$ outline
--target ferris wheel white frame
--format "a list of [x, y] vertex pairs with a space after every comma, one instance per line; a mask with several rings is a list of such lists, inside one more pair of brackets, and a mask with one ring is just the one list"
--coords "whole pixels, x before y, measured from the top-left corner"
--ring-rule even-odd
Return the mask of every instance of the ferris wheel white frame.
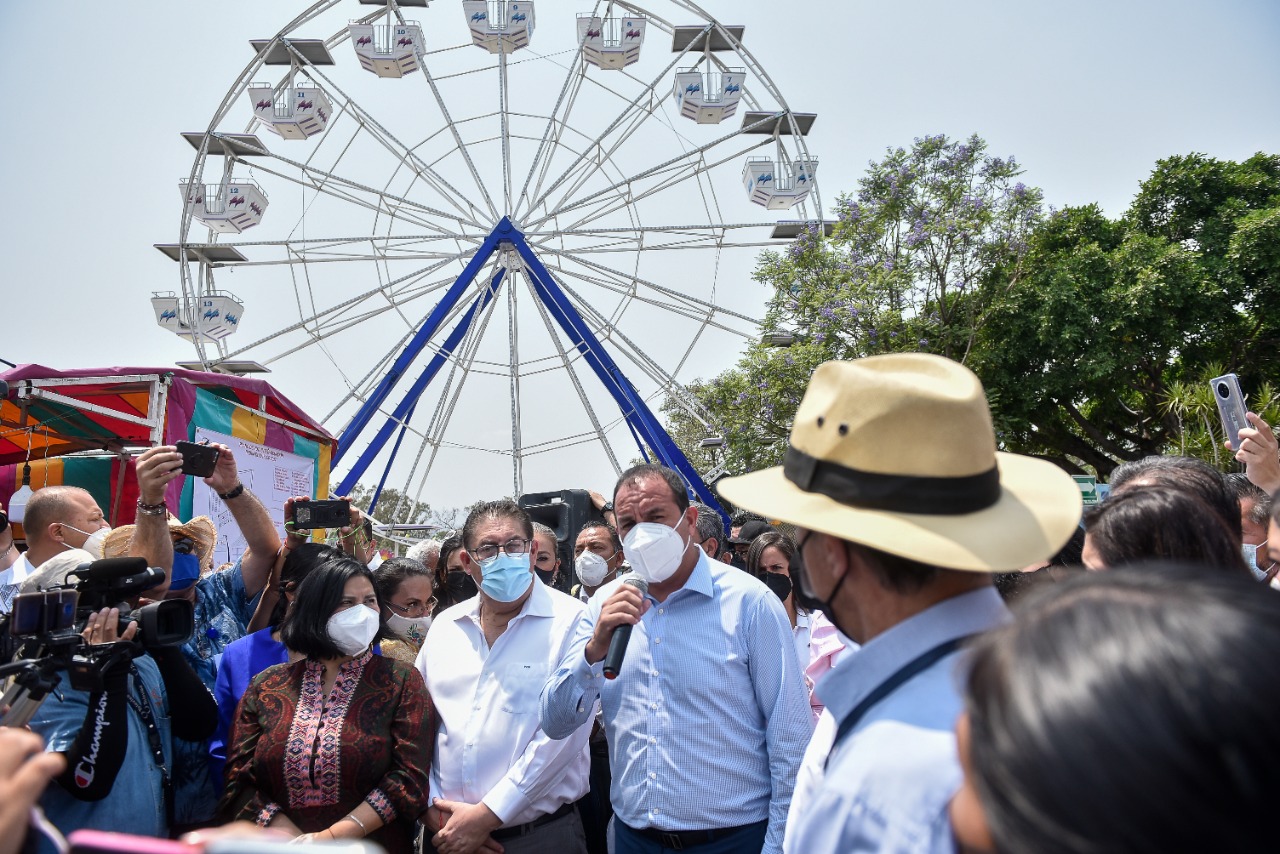
[[[566, 372], [592, 424], [589, 434], [565, 437], [565, 447], [587, 439], [600, 441], [617, 472], [622, 466], [605, 434], [608, 428], [587, 398], [573, 364], [581, 358], [605, 381], [617, 374], [613, 394], [642, 454], [652, 455], [680, 471], [698, 497], [717, 507], [715, 498], [608, 353], [602, 337], [708, 430], [708, 417], [676, 378], [703, 332], [712, 327], [748, 337], [734, 322], [758, 331], [759, 322], [747, 314], [639, 276], [639, 253], [776, 246], [776, 240], [730, 239], [769, 223], [727, 222], [722, 214], [703, 224], [646, 225], [637, 215], [636, 203], [690, 180], [702, 181], [702, 175], [773, 142], [779, 161], [812, 161], [805, 139], [812, 115], [796, 114], [736, 33], [690, 1], [666, 0], [669, 4], [702, 19], [679, 51], [651, 81], [620, 71], [640, 88], [634, 98], [614, 90], [586, 70], [580, 42], [549, 116], [522, 112], [509, 103], [508, 52], [499, 52], [494, 70], [498, 71], [499, 110], [455, 120], [426, 61], [435, 50], [420, 58], [421, 73], [444, 120], [436, 135], [450, 135], [475, 189], [467, 193], [416, 153], [423, 142], [408, 146], [366, 111], [312, 60], [318, 54], [290, 35], [344, 1], [321, 0], [262, 43], [218, 108], [204, 133], [186, 135], [198, 152], [187, 182], [200, 181], [210, 157], [224, 157], [222, 181], [231, 180], [233, 166], [254, 157], [253, 169], [372, 212], [375, 220], [421, 226], [421, 235], [383, 234], [226, 243], [190, 241], [193, 209], [184, 206], [177, 246], [187, 324], [200, 362], [206, 369], [235, 360], [286, 334], [305, 332], [303, 343], [273, 357], [277, 359], [370, 319], [432, 295], [444, 293], [422, 322], [406, 320], [406, 334], [349, 387], [324, 420], [356, 401], [361, 405], [340, 435], [344, 454], [378, 414], [385, 422], [336, 490], [349, 490], [399, 430], [377, 490], [381, 491], [406, 434], [421, 440], [409, 479], [414, 478], [425, 451], [430, 450], [420, 489], [444, 443], [443, 434], [466, 377], [477, 368], [476, 353], [504, 279], [510, 280], [509, 374], [511, 383], [513, 486], [521, 494], [523, 445], [520, 430], [521, 369], [515, 320], [516, 278], [522, 278], [536, 297], [542, 321], [557, 349], [552, 359]], [[287, 87], [301, 69], [336, 101], [334, 110], [354, 119], [359, 129], [401, 158], [400, 165], [443, 200], [441, 207], [389, 191], [396, 174], [380, 190], [313, 165], [270, 150], [250, 133], [230, 134], [217, 130], [272, 56], [288, 60]], [[367, 244], [397, 259], [423, 262], [421, 269], [371, 287], [235, 349], [202, 333], [201, 300], [216, 291], [214, 269], [250, 264], [297, 265], [375, 260], [357, 248]], [[610, 157], [659, 113], [667, 97], [662, 84], [692, 53], [710, 68], [728, 69], [711, 48], [715, 41], [730, 48], [755, 81], [741, 95], [750, 110], [741, 126], [632, 174], [618, 168]], [[672, 370], [647, 355], [615, 322], [625, 306], [607, 315], [578, 293], [569, 281], [615, 293], [626, 301], [653, 305], [702, 325]], [[422, 390], [415, 385], [395, 409], [384, 408], [399, 380], [425, 349], [433, 349], [427, 383], [448, 363], [449, 369], [428, 430], [409, 425]], [[502, 154], [501, 194], [490, 192], [461, 133], [469, 122], [499, 119]], [[626, 107], [593, 138], [568, 121], [584, 85], [610, 90]], [[591, 14], [622, 10], [673, 36], [678, 26], [633, 3], [599, 0]], [[537, 153], [517, 191], [510, 152], [514, 138], [537, 143]], [[248, 262], [237, 250], [260, 246], [284, 247], [283, 261]], [[393, 2], [357, 20], [406, 23], [399, 5]], [[815, 183], [802, 221], [821, 223], [821, 194]], [[576, 161], [552, 178], [550, 168], [556, 148], [578, 154]], [[514, 125], [528, 119], [546, 120], [540, 139], [523, 135]], [[606, 262], [611, 254], [636, 253], [630, 271]], [[629, 216], [630, 226], [591, 226], [619, 213]], [[348, 39], [346, 27], [322, 43], [325, 53]], [[584, 195], [574, 195], [612, 169], [607, 185]], [[447, 324], [456, 324], [448, 341], [428, 346]], [[775, 107], [762, 111], [754, 86], [767, 93]], [[477, 285], [473, 301], [461, 298], [482, 274], [489, 285]], [[442, 270], [466, 262], [463, 276], [444, 275]], [[708, 181], [710, 204], [719, 213], [720, 203]], [[570, 348], [561, 343], [553, 323], [566, 332]], [[387, 305], [361, 307], [382, 295]], [[724, 153], [740, 137], [747, 146]], [[794, 146], [794, 154], [784, 151], [783, 136]]]

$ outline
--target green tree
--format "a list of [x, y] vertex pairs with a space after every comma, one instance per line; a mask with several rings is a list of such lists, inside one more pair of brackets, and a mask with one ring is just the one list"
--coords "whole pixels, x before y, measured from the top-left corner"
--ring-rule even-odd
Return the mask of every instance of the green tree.
[[1007, 448], [1052, 459], [1070, 470], [1092, 469], [1105, 477], [1120, 462], [1153, 453], [1191, 453], [1223, 467], [1230, 461], [1218, 453], [1221, 441], [1215, 410], [1205, 432], [1208, 379], [1228, 370], [1240, 373], [1246, 388], [1257, 388], [1259, 409], [1269, 404], [1261, 385], [1276, 367], [1277, 284], [1280, 280], [1280, 158], [1260, 154], [1238, 165], [1194, 154], [1160, 161], [1123, 218], [1110, 221], [1094, 206], [1067, 209], [1048, 218], [1036, 229], [1025, 264], [1026, 273], [993, 311], [974, 365], [994, 398], [997, 423]]
[[795, 241], [786, 252], [764, 252], [753, 277], [772, 290], [765, 318], [765, 328], [796, 331], [799, 340], [785, 351], [759, 344], [749, 347], [734, 370], [690, 387], [702, 406], [714, 414], [714, 428], [726, 438], [724, 448], [710, 452], [698, 446], [707, 430], [670, 399], [662, 406], [676, 440], [701, 469], [723, 462], [728, 471], [745, 471], [776, 463], [781, 457], [794, 414], [812, 371], [824, 361], [919, 349], [967, 361], [994, 304], [1021, 279], [1028, 238], [1041, 215], [1041, 193], [1017, 180], [1022, 170], [1014, 159], [989, 156], [985, 142], [976, 136], [961, 141], [935, 135], [916, 140], [910, 148], [890, 149], [882, 160], [870, 164], [855, 193], [838, 200], [838, 223], [829, 239], [815, 227]]
[[837, 225], [829, 239], [813, 228], [785, 251], [763, 253], [755, 278], [772, 289], [765, 328], [795, 331], [798, 341], [786, 350], [751, 345], [733, 370], [690, 387], [726, 443], [714, 452], [697, 447], [707, 430], [670, 401], [664, 408], [675, 438], [701, 469], [721, 464], [731, 472], [776, 464], [812, 369], [824, 361], [911, 350], [939, 353], [969, 364], [986, 384], [1002, 447], [1052, 460], [1067, 469], [1107, 475], [1118, 463], [1152, 453], [1190, 453], [1228, 467], [1206, 381], [1220, 372], [1235, 371], [1263, 417], [1276, 416], [1274, 394], [1266, 383], [1280, 364], [1280, 156], [1259, 154], [1239, 164], [1194, 154], [1159, 161], [1123, 217], [1112, 220], [1092, 204], [1041, 215], [1041, 193], [1018, 182], [1016, 161], [990, 157], [977, 136], [963, 142], [930, 136], [871, 164], [854, 195], [840, 198]]

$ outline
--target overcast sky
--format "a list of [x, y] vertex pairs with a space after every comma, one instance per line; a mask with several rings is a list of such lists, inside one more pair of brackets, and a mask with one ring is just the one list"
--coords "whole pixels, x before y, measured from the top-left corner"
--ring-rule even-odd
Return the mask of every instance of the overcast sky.
[[[1272, 0], [1050, 3], [1007, 0], [962, 4], [937, 0], [706, 1], [702, 7], [723, 22], [746, 25], [745, 41], [794, 109], [819, 114], [808, 146], [821, 158], [820, 179], [825, 201], [853, 188], [868, 161], [925, 134], [982, 135], [995, 155], [1015, 155], [1051, 205], [1098, 203], [1112, 216], [1122, 212], [1158, 158], [1195, 151], [1233, 160], [1280, 149], [1280, 5]], [[0, 4], [0, 30], [8, 36], [0, 62], [0, 92], [6, 118], [0, 144], [7, 333], [0, 345], [0, 359], [66, 368], [117, 365], [164, 365], [193, 357], [190, 346], [156, 326], [148, 300], [152, 291], [178, 289], [178, 267], [151, 246], [177, 240], [181, 211], [177, 182], [191, 171], [194, 153], [178, 132], [204, 129], [252, 55], [246, 41], [272, 35], [306, 4], [273, 0], [81, 2]], [[510, 476], [468, 477], [466, 466], [446, 467], [443, 481], [423, 497], [444, 507], [511, 490]], [[607, 489], [613, 470], [594, 456], [565, 484], [564, 462], [547, 460], [524, 475], [528, 491], [580, 485]], [[429, 49], [460, 44], [466, 36], [458, 3], [436, 0], [430, 9], [406, 13], [424, 22]], [[547, 50], [571, 36], [573, 14], [591, 6], [536, 0], [538, 28], [532, 48]], [[331, 402], [295, 371], [268, 377], [319, 418]], [[678, 370], [683, 381], [731, 366], [737, 350], [719, 345]], [[246, 318], [277, 311], [259, 281], [241, 278]], [[342, 45], [333, 74], [352, 87], [370, 85], [356, 66], [349, 45]], [[726, 304], [757, 317], [765, 295], [748, 283]], [[668, 44], [650, 43], [638, 67], [656, 73], [670, 57]], [[538, 407], [556, 407], [574, 396], [567, 382], [538, 391]], [[765, 221], [769, 215], [738, 197], [724, 221]], [[238, 104], [222, 129], [241, 131], [249, 119], [249, 103]], [[532, 65], [529, 79], [554, 93], [559, 78]], [[369, 10], [352, 0], [329, 20], [355, 18]], [[381, 99], [398, 90], [383, 87], [369, 111], [399, 110]], [[488, 55], [466, 47], [464, 55], [479, 64]], [[384, 353], [389, 343], [378, 338], [367, 345]], [[473, 408], [466, 429], [481, 429]], [[651, 8], [674, 18], [666, 1]], [[260, 132], [274, 149], [288, 144]], [[322, 377], [328, 365], [317, 357], [315, 374]], [[367, 233], [368, 222], [353, 225], [353, 234]], [[743, 260], [731, 275], [745, 279]], [[299, 34], [324, 38], [330, 29]], [[506, 419], [507, 401], [494, 404]]]

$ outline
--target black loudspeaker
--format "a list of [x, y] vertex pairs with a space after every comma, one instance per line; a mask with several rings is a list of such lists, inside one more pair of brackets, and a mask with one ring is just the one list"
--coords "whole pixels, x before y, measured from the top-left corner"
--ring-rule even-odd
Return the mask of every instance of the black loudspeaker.
[[557, 554], [560, 560], [559, 578], [556, 587], [566, 593], [577, 580], [574, 568], [574, 551], [577, 535], [587, 522], [602, 520], [602, 515], [595, 507], [587, 490], [574, 490], [526, 494], [519, 497], [518, 503], [534, 520], [548, 526], [555, 531], [557, 542]]

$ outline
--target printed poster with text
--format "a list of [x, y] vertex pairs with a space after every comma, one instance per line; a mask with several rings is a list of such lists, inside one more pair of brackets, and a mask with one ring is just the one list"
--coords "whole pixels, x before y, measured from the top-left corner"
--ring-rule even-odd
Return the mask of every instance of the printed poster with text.
[[[265, 506], [282, 539], [284, 535], [283, 505], [287, 498], [302, 495], [313, 496], [315, 460], [198, 427], [193, 441], [208, 441], [228, 445], [234, 455], [241, 481]], [[234, 562], [245, 551], [246, 543], [227, 505], [199, 478], [195, 478], [192, 508], [193, 516], [207, 515], [217, 527], [218, 541], [214, 558], [215, 569], [223, 563]]]

